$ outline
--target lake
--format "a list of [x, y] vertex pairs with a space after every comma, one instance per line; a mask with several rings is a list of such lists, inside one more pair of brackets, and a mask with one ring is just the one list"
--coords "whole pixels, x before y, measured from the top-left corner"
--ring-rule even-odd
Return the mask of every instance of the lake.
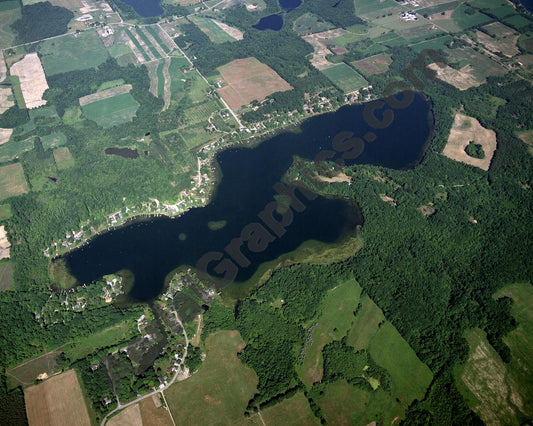
[[160, 0], [120, 0], [123, 2], [133, 7], [137, 14], [138, 14], [142, 17], [153, 17], [161, 15], [164, 12], [160, 5]]
[[[140, 220], [98, 236], [85, 245], [64, 256], [72, 274], [81, 283], [90, 283], [103, 275], [126, 269], [134, 273], [135, 281], [130, 293], [132, 300], [147, 301], [158, 296], [162, 290], [166, 275], [181, 265], [195, 266], [215, 277], [237, 282], [242, 282], [250, 278], [260, 265], [296, 249], [303, 243], [310, 240], [333, 243], [354, 232], [363, 219], [357, 206], [344, 199], [328, 198], [286, 186], [281, 180], [296, 156], [312, 160], [323, 154], [336, 161], [343, 158], [346, 164], [371, 164], [398, 169], [413, 167], [421, 160], [432, 129], [432, 118], [429, 103], [420, 95], [415, 93], [409, 107], [392, 111], [387, 106], [374, 110], [374, 126], [369, 126], [363, 117], [364, 105], [346, 106], [337, 111], [308, 119], [293, 131], [281, 133], [262, 142], [253, 148], [231, 148], [218, 153], [216, 157], [222, 176], [210, 203], [204, 207], [193, 209], [176, 218], [159, 217]], [[384, 126], [383, 117], [390, 118], [391, 112], [394, 116], [388, 126]]]
[[260, 19], [257, 24], [253, 25], [253, 28], [263, 31], [268, 30], [278, 31], [282, 29], [284, 23], [283, 14], [295, 9], [301, 5], [301, 0], [279, 0], [279, 4], [282, 10], [282, 13], [269, 15]]

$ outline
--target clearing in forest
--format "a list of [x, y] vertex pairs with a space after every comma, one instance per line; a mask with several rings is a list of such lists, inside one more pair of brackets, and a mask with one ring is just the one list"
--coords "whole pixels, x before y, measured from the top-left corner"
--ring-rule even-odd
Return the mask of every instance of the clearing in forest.
[[31, 53], [26, 55], [23, 59], [17, 62], [11, 66], [10, 73], [18, 77], [20, 82], [22, 92], [26, 106], [29, 109], [36, 108], [45, 105], [47, 101], [42, 99], [42, 96], [48, 87], [44, 71], [37, 53]]
[[241, 421], [248, 402], [253, 396], [257, 388], [258, 378], [254, 371], [243, 364], [237, 354], [244, 349], [245, 344], [238, 331], [221, 331], [209, 336], [206, 340], [206, 347], [207, 355], [199, 370], [187, 380], [173, 384], [169, 389], [164, 392], [168, 404], [176, 425], [186, 425], [197, 424], [200, 418], [204, 424], [219, 424], [223, 418], [225, 424], [236, 424]]
[[[446, 145], [442, 154], [454, 160], [480, 168], [486, 171], [489, 169], [492, 158], [496, 149], [496, 136], [495, 131], [483, 128], [477, 119], [458, 113], [457, 113]], [[481, 146], [484, 153], [484, 158], [475, 158], [467, 154], [465, 150], [471, 141]]]
[[118, 95], [124, 94], [130, 92], [132, 88], [132, 84], [122, 84], [124, 85], [117, 86], [102, 90], [98, 92], [88, 95], [79, 98], [79, 103], [82, 107], [93, 102], [100, 101]]
[[20, 386], [24, 387], [34, 383], [38, 376], [44, 373], [50, 377], [57, 373], [59, 370], [56, 362], [56, 358], [60, 353], [60, 351], [53, 351], [27, 361], [5, 372], [8, 379], [9, 388], [14, 388]]
[[68, 147], [60, 147], [62, 148], [55, 149], [53, 153], [57, 168], [60, 170], [63, 170], [73, 166], [75, 163], [74, 159]]
[[364, 59], [352, 62], [352, 65], [359, 71], [366, 76], [371, 75], [380, 74], [386, 72], [389, 68], [392, 61], [391, 55], [386, 53], [382, 53], [380, 54], [374, 55]]
[[21, 163], [15, 163], [0, 167], [0, 200], [15, 196], [29, 192], [29, 187], [25, 177]]
[[243, 106], [247, 105], [254, 100], [262, 101], [269, 95], [273, 93], [291, 90], [293, 88], [273, 70], [253, 57], [242, 59], [238, 59], [231, 62], [218, 68], [219, 72], [228, 85], [218, 90], [219, 93], [232, 109], [237, 110]]
[[[499, 355], [487, 340], [485, 332], [479, 329], [474, 329], [467, 332], [465, 336], [469, 344], [470, 352], [467, 360], [463, 366], [457, 371], [456, 380], [459, 389], [471, 407], [486, 424], [520, 424], [526, 418], [531, 418], [533, 411], [531, 400], [526, 399], [527, 395], [531, 396], [531, 385], [527, 378], [511, 370], [509, 365], [503, 362]], [[523, 383], [529, 388], [526, 394]]]
[[3, 114], [8, 109], [15, 104], [13, 97], [11, 88], [9, 87], [0, 87], [0, 114]]
[[[83, 114], [89, 119], [94, 121], [100, 126], [104, 128], [109, 128], [121, 124], [132, 121], [135, 115], [139, 105], [131, 95], [130, 93], [124, 93], [108, 97], [86, 104], [82, 108]], [[94, 95], [101, 95], [102, 91]]]
[[[277, 426], [275, 425], [293, 426], [320, 425], [320, 421], [312, 412], [308, 401], [303, 392], [298, 392], [293, 396], [283, 400], [277, 404], [261, 410], [260, 414], [265, 425]], [[254, 420], [256, 416], [259, 417], [259, 413], [250, 418]]]
[[3, 261], [5, 262], [0, 263], [0, 291], [10, 290], [13, 286], [13, 272], [12, 263], [8, 261]]
[[352, 324], [354, 316], [353, 314], [358, 304], [362, 289], [352, 278], [328, 291], [323, 300], [321, 308], [321, 314], [313, 324], [308, 328], [307, 332], [310, 337], [311, 344], [305, 347], [303, 351], [304, 356], [301, 363], [297, 369], [298, 374], [303, 383], [309, 387], [322, 379], [323, 371], [323, 367], [322, 350], [325, 345], [335, 340], [340, 340], [348, 331]]
[[40, 384], [27, 388], [24, 393], [27, 416], [29, 425], [50, 426], [68, 425], [87, 426], [91, 424], [84, 398], [75, 370], [70, 370], [66, 372], [51, 378]]

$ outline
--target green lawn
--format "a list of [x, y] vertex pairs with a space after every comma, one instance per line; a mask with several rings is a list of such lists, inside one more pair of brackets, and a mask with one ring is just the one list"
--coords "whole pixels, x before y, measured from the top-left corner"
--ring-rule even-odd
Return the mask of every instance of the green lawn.
[[72, 71], [96, 67], [106, 61], [109, 56], [108, 52], [102, 43], [95, 30], [88, 30], [80, 33], [75, 36], [69, 35], [40, 43], [38, 50], [42, 57], [42, 61], [45, 72], [47, 76]]
[[185, 381], [173, 384], [165, 393], [165, 397], [173, 417], [177, 425], [185, 425], [198, 424], [199, 418], [203, 424], [233, 425], [243, 422], [244, 418], [243, 414], [249, 401], [255, 393], [258, 380], [256, 373], [241, 362], [237, 355], [244, 347], [244, 343], [238, 331], [222, 331], [208, 336], [205, 344], [207, 353], [205, 361], [194, 375]]
[[83, 114], [89, 119], [93, 120], [100, 126], [104, 128], [109, 128], [116, 125], [132, 121], [139, 105], [129, 93], [125, 93], [105, 99], [93, 102], [82, 107]]
[[345, 93], [348, 93], [353, 91], [364, 87], [368, 85], [368, 83], [362, 76], [349, 66], [345, 64], [339, 64], [327, 69], [321, 71], [327, 76], [337, 87]]

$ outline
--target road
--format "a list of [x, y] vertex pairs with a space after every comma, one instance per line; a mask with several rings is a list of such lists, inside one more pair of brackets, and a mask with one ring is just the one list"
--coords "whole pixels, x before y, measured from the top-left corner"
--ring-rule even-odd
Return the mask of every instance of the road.
[[184, 366], [185, 360], [187, 356], [187, 352], [189, 341], [187, 334], [181, 320], [178, 315], [176, 311], [171, 311], [175, 316], [176, 320], [182, 329], [186, 344], [183, 356], [175, 374], [168, 384], [163, 387], [151, 392], [138, 397], [136, 399], [124, 404], [121, 404], [117, 396], [115, 394], [117, 401], [117, 407], [105, 416], [101, 423], [101, 426], [105, 425], [109, 417], [116, 413], [118, 411], [128, 407], [137, 403], [145, 399], [161, 393], [170, 387], [176, 381]]

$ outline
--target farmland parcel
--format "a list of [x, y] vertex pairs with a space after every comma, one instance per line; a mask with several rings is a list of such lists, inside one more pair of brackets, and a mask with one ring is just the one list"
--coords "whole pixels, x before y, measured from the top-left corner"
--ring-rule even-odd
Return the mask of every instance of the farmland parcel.
[[262, 101], [269, 95], [276, 92], [291, 90], [291, 86], [279, 76], [276, 72], [266, 65], [260, 62], [254, 57], [243, 59], [237, 59], [219, 68], [221, 75], [228, 85], [218, 90], [219, 93], [232, 109], [238, 109], [254, 100]]
[[26, 55], [23, 59], [12, 66], [10, 72], [19, 78], [22, 92], [26, 106], [29, 109], [40, 107], [46, 104], [46, 100], [42, 100], [42, 96], [48, 87], [44, 71], [37, 53], [31, 53]]
[[76, 425], [81, 426], [90, 425], [90, 420], [78, 379], [74, 370], [69, 371], [54, 377], [38, 385], [25, 389], [25, 399], [28, 421], [31, 426], [45, 426]]

